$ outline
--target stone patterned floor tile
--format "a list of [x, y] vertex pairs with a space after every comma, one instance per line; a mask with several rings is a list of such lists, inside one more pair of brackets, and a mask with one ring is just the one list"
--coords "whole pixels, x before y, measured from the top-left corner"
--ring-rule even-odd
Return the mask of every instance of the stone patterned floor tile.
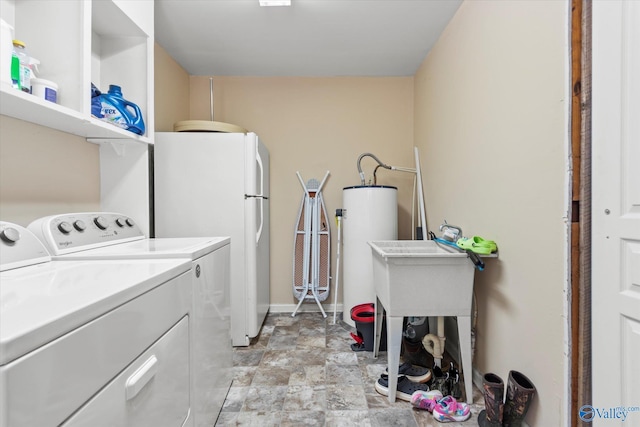
[[357, 410], [368, 409], [367, 403], [362, 386], [356, 385], [326, 385], [327, 399], [327, 410]]
[[241, 411], [280, 412], [282, 409], [288, 388], [288, 386], [276, 386], [272, 387], [262, 386], [250, 386]]
[[282, 412], [280, 427], [320, 427], [325, 426], [325, 411], [291, 411], [287, 412]]
[[353, 351], [351, 345], [354, 341], [349, 334], [356, 330], [340, 320], [334, 324], [331, 315], [324, 319], [320, 313], [302, 312], [293, 317], [289, 314], [268, 314], [259, 336], [253, 339], [250, 346], [234, 348], [233, 382], [215, 427], [231, 426], [286, 427], [310, 426], [339, 427], [443, 427], [477, 427], [477, 415], [483, 407], [482, 393], [474, 387], [474, 403], [471, 407], [471, 418], [464, 423], [438, 423], [429, 412], [414, 408], [407, 402], [399, 400], [393, 403], [374, 389], [375, 382], [386, 369], [387, 353], [382, 351], [375, 359], [370, 351]]
[[287, 367], [268, 367], [262, 366], [256, 370], [250, 386], [285, 386], [289, 385], [291, 373], [291, 368]]
[[289, 386], [283, 407], [283, 411], [318, 411], [322, 412], [326, 411], [327, 405], [326, 390], [326, 386], [307, 386], [302, 385], [298, 386]]

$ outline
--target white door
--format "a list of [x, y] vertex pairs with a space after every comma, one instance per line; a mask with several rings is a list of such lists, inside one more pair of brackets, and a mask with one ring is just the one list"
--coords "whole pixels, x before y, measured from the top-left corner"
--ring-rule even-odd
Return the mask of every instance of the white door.
[[622, 1], [598, 0], [593, 2], [593, 46], [592, 125], [593, 159], [592, 182], [593, 197], [592, 224], [592, 326], [593, 399], [590, 406], [583, 408], [580, 415], [584, 419], [592, 419], [594, 426], [640, 426], [640, 2], [633, 0]]

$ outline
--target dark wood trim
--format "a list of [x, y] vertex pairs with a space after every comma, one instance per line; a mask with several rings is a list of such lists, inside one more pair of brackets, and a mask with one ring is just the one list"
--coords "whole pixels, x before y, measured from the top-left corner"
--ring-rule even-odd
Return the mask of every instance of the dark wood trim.
[[579, 421], [578, 414], [579, 403], [580, 375], [579, 348], [580, 336], [579, 332], [580, 316], [579, 299], [580, 293], [580, 247], [579, 242], [580, 231], [579, 212], [580, 208], [581, 158], [581, 132], [582, 122], [581, 109], [582, 45], [582, 0], [572, 0], [571, 27], [571, 70], [572, 92], [571, 115], [571, 152], [573, 175], [572, 181], [571, 230], [571, 293], [570, 305], [571, 315], [570, 326], [571, 381], [570, 408], [571, 426], [576, 427]]
[[591, 195], [591, 38], [591, 0], [572, 0], [571, 27], [571, 76], [572, 86], [571, 123], [571, 155], [573, 172], [572, 183], [571, 224], [570, 335], [570, 367], [571, 377], [570, 418], [572, 427], [588, 425], [579, 416], [579, 408], [584, 405], [591, 404], [591, 286], [590, 275], [591, 229], [590, 225]]

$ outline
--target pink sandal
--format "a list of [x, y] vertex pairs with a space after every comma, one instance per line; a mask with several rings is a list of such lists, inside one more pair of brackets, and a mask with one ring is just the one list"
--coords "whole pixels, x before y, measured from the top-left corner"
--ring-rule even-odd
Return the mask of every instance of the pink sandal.
[[411, 405], [419, 409], [423, 409], [432, 412], [438, 401], [443, 398], [442, 394], [439, 390], [435, 390], [425, 391], [420, 390], [413, 393], [411, 397]]
[[459, 403], [453, 396], [446, 396], [437, 402], [433, 410], [433, 417], [440, 422], [461, 422], [469, 419], [471, 414], [469, 405], [465, 403]]

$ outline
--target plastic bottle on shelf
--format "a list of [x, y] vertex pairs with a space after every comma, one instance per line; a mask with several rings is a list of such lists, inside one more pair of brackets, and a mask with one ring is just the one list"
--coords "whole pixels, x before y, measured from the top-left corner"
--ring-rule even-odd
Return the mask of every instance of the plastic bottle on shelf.
[[0, 74], [0, 82], [8, 85], [12, 85], [11, 72], [11, 66], [13, 51], [13, 46], [12, 42], [13, 38], [13, 27], [8, 24], [4, 19], [0, 18], [0, 63], [1, 67]]
[[140, 108], [135, 104], [123, 98], [120, 86], [110, 84], [108, 93], [102, 93], [100, 96], [102, 120], [139, 135], [144, 135], [145, 131], [145, 127], [144, 122]]
[[20, 60], [14, 47], [12, 48], [11, 69], [10, 73], [11, 75], [11, 84], [14, 89], [21, 90], [20, 83]]
[[[31, 87], [30, 81], [31, 77], [30, 57], [26, 49], [25, 43], [19, 40], [14, 39], [13, 42], [14, 50], [19, 60], [19, 73], [20, 77], [19, 82], [19, 89], [25, 92], [30, 93]], [[13, 67], [13, 61], [12, 63], [12, 69]]]
[[101, 119], [105, 116], [102, 113], [102, 106], [101, 102], [100, 97], [102, 93], [92, 82], [91, 85], [91, 113], [93, 117]]

